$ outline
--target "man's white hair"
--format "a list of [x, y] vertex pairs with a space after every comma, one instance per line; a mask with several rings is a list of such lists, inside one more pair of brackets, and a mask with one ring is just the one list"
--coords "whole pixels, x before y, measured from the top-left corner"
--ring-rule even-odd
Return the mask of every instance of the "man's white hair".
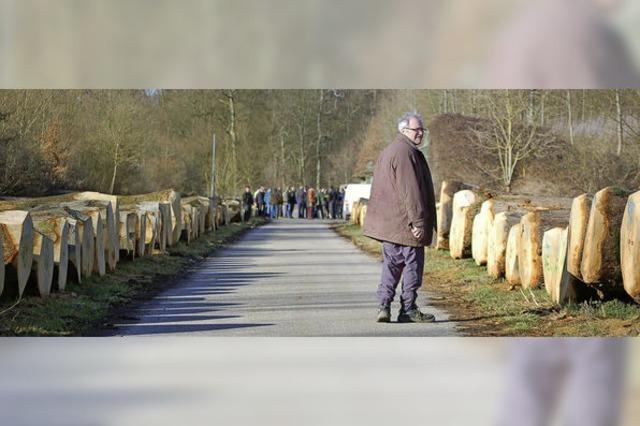
[[413, 118], [417, 119], [420, 123], [421, 126], [424, 126], [424, 122], [423, 117], [419, 114], [415, 112], [407, 112], [398, 120], [397, 127], [399, 132], [401, 132], [405, 127], [406, 129], [409, 125], [410, 119]]

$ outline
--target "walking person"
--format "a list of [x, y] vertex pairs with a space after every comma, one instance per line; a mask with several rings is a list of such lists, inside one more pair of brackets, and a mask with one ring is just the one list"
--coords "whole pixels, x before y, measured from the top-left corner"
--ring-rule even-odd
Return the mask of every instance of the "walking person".
[[337, 193], [334, 187], [330, 186], [330, 188], [328, 192], [328, 208], [329, 216], [332, 220], [337, 218]]
[[431, 322], [436, 319], [433, 315], [421, 312], [416, 303], [418, 290], [421, 286], [424, 264], [424, 246], [430, 245], [436, 225], [435, 197], [432, 179], [429, 167], [423, 154], [418, 148], [422, 142], [425, 130], [422, 117], [416, 113], [407, 113], [399, 121], [397, 127], [398, 133], [394, 141], [385, 148], [379, 156], [374, 170], [372, 187], [364, 227], [364, 235], [383, 243], [383, 264], [381, 278], [377, 293], [379, 305], [377, 322], [390, 322], [392, 316], [390, 310], [401, 275], [403, 279], [398, 322]]
[[249, 186], [246, 186], [243, 194], [242, 203], [244, 213], [243, 216], [243, 221], [248, 222], [251, 217], [251, 212], [254, 201], [253, 195]]
[[298, 218], [302, 219], [302, 218], [306, 217], [306, 193], [305, 189], [302, 185], [297, 192], [296, 195], [296, 201], [298, 209]]
[[271, 217], [271, 207], [272, 189], [268, 188], [265, 193], [264, 199], [265, 207], [265, 216], [267, 217]]
[[307, 192], [307, 219], [311, 219], [315, 218], [315, 213], [317, 196], [316, 191], [313, 187], [310, 187]]
[[254, 198], [256, 204], [257, 210], [257, 215], [261, 217], [265, 217], [265, 194], [264, 187], [261, 186], [256, 193], [255, 197]]
[[325, 217], [324, 207], [325, 199], [325, 191], [322, 187], [317, 193], [317, 197], [316, 206], [317, 217], [320, 219], [324, 219]]
[[294, 188], [295, 187], [290, 187], [288, 191], [287, 192], [287, 217], [289, 218], [293, 218], [294, 204], [295, 206], [296, 200], [296, 192]]

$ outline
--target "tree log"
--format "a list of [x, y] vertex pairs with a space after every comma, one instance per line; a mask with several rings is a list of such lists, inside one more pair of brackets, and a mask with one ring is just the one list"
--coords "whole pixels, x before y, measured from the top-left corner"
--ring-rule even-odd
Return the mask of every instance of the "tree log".
[[120, 250], [125, 252], [127, 256], [131, 256], [132, 259], [135, 259], [136, 249], [136, 233], [138, 225], [138, 215], [133, 211], [128, 211], [121, 207], [120, 212], [119, 230], [120, 244]]
[[474, 217], [472, 229], [472, 256], [476, 264], [479, 266], [487, 264], [488, 252], [488, 243], [494, 220], [493, 206], [496, 200], [490, 199], [483, 202], [479, 213]]
[[436, 249], [440, 249], [449, 250], [449, 236], [453, 214], [453, 199], [456, 192], [469, 188], [469, 186], [457, 181], [445, 181], [442, 182], [440, 192], [439, 201], [437, 205], [437, 238]]
[[89, 217], [92, 223], [92, 233], [94, 240], [94, 253], [93, 268], [92, 272], [95, 272], [102, 276], [106, 275], [106, 260], [109, 256], [108, 254], [111, 246], [109, 237], [105, 237], [105, 233], [110, 232], [105, 219], [108, 214], [107, 211], [112, 209], [109, 202], [99, 201], [77, 201], [68, 203], [61, 203], [60, 205], [69, 210], [73, 210]]
[[522, 230], [522, 225], [519, 223], [513, 225], [509, 231], [505, 256], [505, 277], [508, 283], [512, 286], [522, 285], [520, 276], [518, 255], [520, 246], [520, 242]]
[[183, 221], [182, 239], [189, 245], [194, 237], [193, 232], [193, 208], [190, 204], [186, 204], [182, 206], [182, 223]]
[[510, 231], [513, 226], [520, 223], [521, 215], [516, 213], [506, 212], [502, 212], [495, 215], [494, 220], [489, 233], [489, 238], [487, 246], [487, 273], [493, 278], [497, 279], [505, 276], [505, 271], [507, 244]]
[[156, 249], [162, 252], [166, 249], [166, 236], [162, 232], [162, 215], [160, 210], [160, 206], [158, 202], [143, 202], [138, 204], [139, 208], [146, 212], [147, 218], [147, 227], [145, 235], [146, 237], [147, 254], [153, 254]]
[[194, 196], [190, 197], [186, 197], [181, 200], [183, 204], [187, 203], [199, 207], [200, 220], [199, 223], [199, 234], [203, 234], [208, 231], [212, 229], [214, 209], [213, 211], [212, 206], [213, 204], [209, 198], [198, 196]]
[[95, 240], [93, 226], [93, 221], [91, 217], [77, 210], [65, 206], [65, 209], [75, 221], [75, 229], [79, 236], [81, 252], [81, 263], [80, 272], [81, 276], [88, 277], [93, 273], [96, 255]]
[[472, 221], [475, 215], [479, 209], [482, 201], [478, 194], [470, 190], [463, 190], [458, 192], [454, 195], [453, 206], [453, 213], [449, 237], [449, 245], [451, 258], [458, 259], [471, 256]]
[[621, 268], [624, 288], [628, 295], [632, 297], [636, 302], [640, 303], [640, 191], [631, 195], [627, 202], [622, 222], [621, 233], [620, 251], [621, 257]]
[[523, 288], [536, 288], [543, 282], [542, 253], [542, 243], [544, 232], [557, 226], [566, 226], [568, 222], [568, 212], [563, 211], [538, 210], [525, 214], [521, 220], [521, 234], [519, 243], [518, 264], [520, 279]]
[[31, 213], [35, 229], [45, 235], [52, 240], [53, 246], [53, 257], [55, 268], [54, 277], [58, 290], [63, 291], [66, 286], [68, 275], [69, 251], [69, 229], [68, 216], [62, 213], [61, 208], [54, 211], [33, 210]]
[[564, 228], [556, 227], [545, 232], [543, 237], [542, 250], [542, 259], [544, 283], [546, 290], [553, 302], [558, 304], [563, 303], [566, 296], [563, 292], [561, 287], [563, 274], [567, 273], [566, 269], [567, 251], [567, 241], [568, 229]]
[[583, 194], [573, 199], [570, 215], [569, 226], [568, 239], [567, 268], [568, 272], [578, 279], [582, 280], [581, 268], [581, 264], [583, 253], [585, 236], [589, 219], [589, 212], [592, 199], [587, 194]]
[[603, 292], [613, 292], [624, 288], [621, 284], [622, 274], [620, 264], [620, 234], [627, 196], [620, 194], [614, 187], [607, 187], [596, 193], [593, 199], [585, 236], [581, 267], [582, 280], [589, 284], [598, 284], [598, 287], [602, 287]]
[[54, 209], [62, 205], [75, 202], [93, 207], [100, 207], [102, 211], [102, 220], [108, 229], [103, 234], [112, 240], [104, 243], [107, 250], [105, 254], [110, 270], [115, 270], [118, 255], [117, 222], [117, 213], [119, 204], [118, 197], [116, 196], [94, 192], [79, 192], [47, 197], [18, 199], [0, 202], [0, 210], [15, 209], [27, 210], [40, 209]]
[[3, 252], [3, 260], [5, 265], [11, 265], [13, 271], [5, 271], [5, 284], [8, 280], [7, 274], [15, 275], [15, 280], [17, 283], [17, 293], [20, 297], [23, 293], [30, 275], [33, 261], [33, 226], [30, 214], [26, 211], [4, 211], [0, 213], [0, 234], [2, 234]]
[[161, 203], [166, 203], [170, 205], [170, 221], [163, 217], [163, 226], [166, 226], [167, 235], [169, 235], [169, 227], [171, 227], [170, 237], [166, 241], [169, 246], [178, 243], [182, 230], [181, 195], [173, 190], [166, 190], [157, 192], [132, 196], [122, 196], [120, 200], [122, 204], [132, 205], [147, 201], [156, 201]]
[[32, 268], [35, 278], [39, 295], [42, 297], [48, 296], [50, 294], [53, 282], [54, 272], [54, 248], [53, 241], [41, 232], [34, 230], [33, 255], [33, 264]]
[[95, 192], [80, 192], [73, 195], [76, 200], [109, 202], [110, 208], [106, 208], [106, 218], [103, 213], [103, 221], [106, 220], [107, 229], [105, 233], [108, 240], [105, 244], [107, 259], [107, 264], [110, 271], [114, 272], [119, 258], [119, 239], [118, 235], [119, 223], [119, 208], [120, 204], [119, 197], [112, 195]]

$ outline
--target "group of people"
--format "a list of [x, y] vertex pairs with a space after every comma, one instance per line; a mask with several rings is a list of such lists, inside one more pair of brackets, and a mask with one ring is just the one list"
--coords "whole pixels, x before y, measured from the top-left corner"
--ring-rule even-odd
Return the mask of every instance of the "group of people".
[[343, 218], [344, 189], [324, 188], [317, 190], [313, 187], [301, 186], [296, 190], [293, 186], [283, 191], [279, 188], [270, 188], [266, 189], [262, 186], [252, 193], [250, 186], [246, 186], [242, 197], [243, 219], [248, 222], [254, 209], [256, 216], [267, 217], [275, 219], [282, 217], [288, 218], [327, 219], [336, 219]]

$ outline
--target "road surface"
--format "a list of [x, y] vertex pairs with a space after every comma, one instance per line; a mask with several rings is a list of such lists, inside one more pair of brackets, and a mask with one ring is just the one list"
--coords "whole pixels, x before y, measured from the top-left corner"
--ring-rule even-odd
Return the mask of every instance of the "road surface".
[[455, 324], [449, 321], [446, 313], [428, 305], [428, 292], [422, 291], [418, 301], [423, 311], [434, 313], [437, 322], [429, 324], [401, 324], [394, 321], [399, 307], [397, 301], [392, 307], [392, 324], [381, 324], [374, 322], [377, 312], [376, 289], [379, 279], [381, 264], [373, 257], [362, 252], [330, 229], [330, 222], [282, 219], [250, 231], [241, 238], [185, 272], [182, 278], [168, 289], [116, 322], [113, 334], [120, 335], [300, 336], [450, 336], [456, 334]]

